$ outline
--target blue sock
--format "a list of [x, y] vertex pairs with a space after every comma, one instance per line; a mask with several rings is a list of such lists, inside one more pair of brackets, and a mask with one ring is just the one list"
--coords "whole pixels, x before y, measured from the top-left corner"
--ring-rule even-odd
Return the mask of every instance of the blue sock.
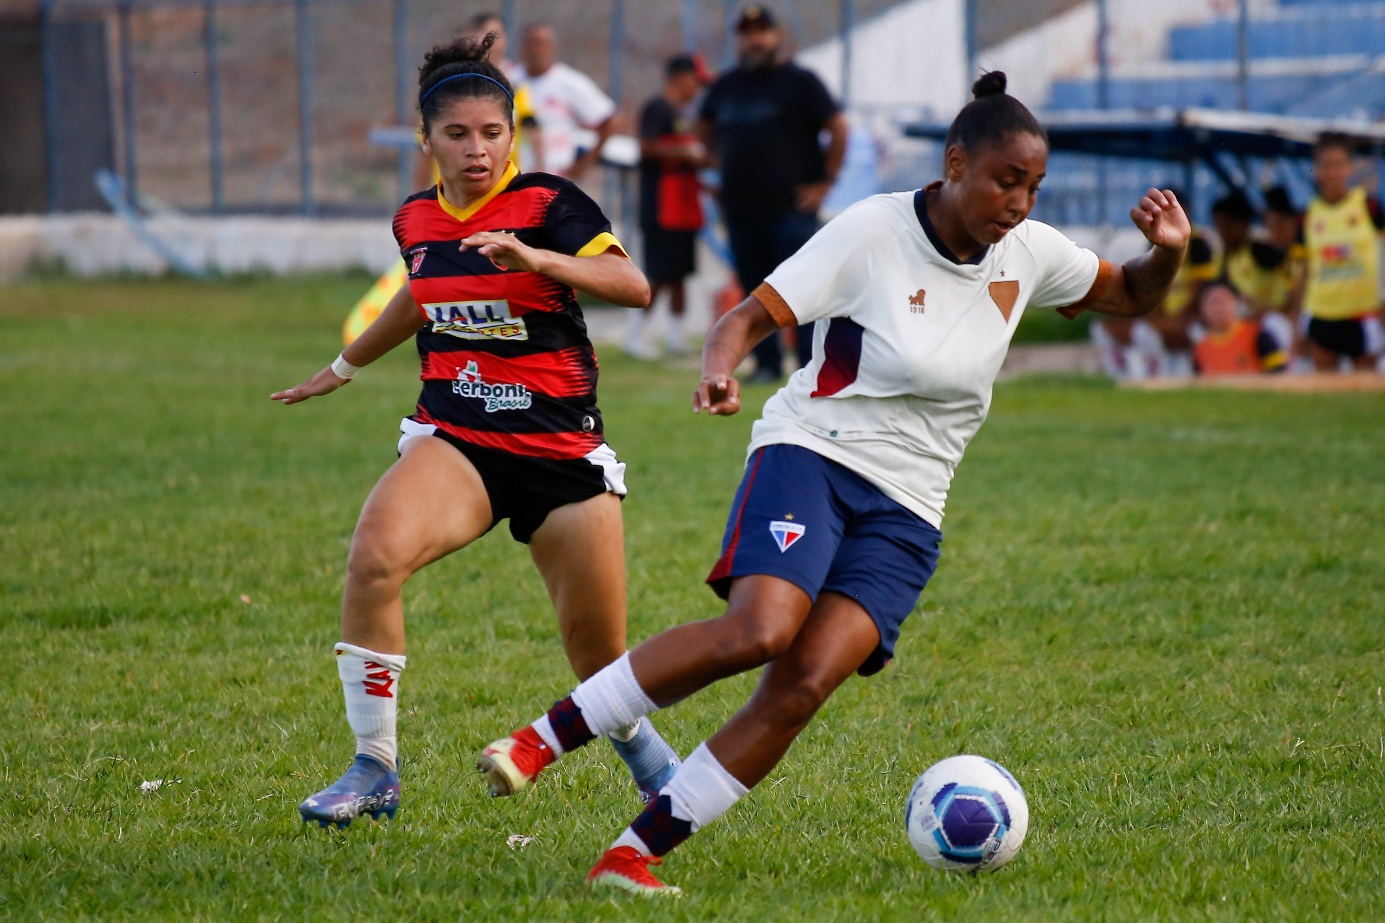
[[628, 741], [621, 741], [611, 736], [612, 744], [627, 766], [646, 803], [653, 801], [661, 788], [671, 780], [677, 767], [681, 762], [677, 753], [658, 733], [648, 718], [642, 718], [635, 735]]

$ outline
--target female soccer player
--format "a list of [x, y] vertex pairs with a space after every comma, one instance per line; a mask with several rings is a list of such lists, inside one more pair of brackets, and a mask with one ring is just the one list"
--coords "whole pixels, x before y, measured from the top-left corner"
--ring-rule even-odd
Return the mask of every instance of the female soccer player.
[[[287, 405], [332, 392], [388, 351], [416, 335], [424, 383], [415, 413], [403, 420], [398, 461], [381, 478], [363, 507], [351, 545], [336, 655], [357, 756], [340, 780], [300, 804], [303, 820], [343, 825], [362, 813], [394, 815], [399, 802], [396, 731], [397, 683], [405, 664], [401, 586], [417, 569], [471, 543], [507, 517], [515, 540], [527, 543], [555, 607], [566, 654], [579, 679], [587, 677], [625, 652], [626, 617], [621, 499], [624, 466], [606, 443], [596, 402], [597, 365], [574, 290], [617, 304], [642, 308], [649, 300], [648, 282], [627, 256], [597, 205], [568, 180], [541, 173], [520, 175], [508, 158], [514, 130], [512, 89], [502, 71], [486, 60], [490, 37], [433, 48], [419, 74], [424, 149], [437, 163], [440, 183], [406, 200], [394, 218], [394, 230], [410, 279], [376, 321], [329, 366], [295, 388], [270, 395]], [[678, 758], [648, 722], [632, 721], [610, 733], [646, 799], [653, 796], [671, 775]]]
[[721, 556], [707, 580], [729, 603], [722, 617], [683, 625], [656, 636], [585, 681], [537, 722], [484, 749], [479, 765], [497, 795], [522, 789], [559, 755], [726, 677], [768, 664], [750, 702], [684, 762], [670, 782], [602, 857], [588, 876], [589, 883], [640, 893], [677, 893], [654, 878], [647, 867], [724, 812], [768, 774], [829, 695], [855, 671], [867, 676], [885, 666], [904, 621], [937, 564], [943, 504], [955, 465], [986, 415], [994, 381], [1021, 313], [1028, 307], [1136, 315], [1158, 306], [1183, 257], [1191, 231], [1188, 220], [1172, 193], [1150, 189], [1130, 215], [1154, 248], [1117, 268], [1028, 216], [1046, 170], [1048, 149], [1044, 131], [1023, 104], [1005, 94], [1005, 76], [984, 74], [945, 140], [944, 180], [914, 192], [873, 196], [838, 216], [711, 330], [693, 409], [728, 415], [740, 409], [734, 370], [755, 342], [781, 327], [816, 321], [812, 362], [769, 401], [753, 431], [746, 472], [732, 505]]

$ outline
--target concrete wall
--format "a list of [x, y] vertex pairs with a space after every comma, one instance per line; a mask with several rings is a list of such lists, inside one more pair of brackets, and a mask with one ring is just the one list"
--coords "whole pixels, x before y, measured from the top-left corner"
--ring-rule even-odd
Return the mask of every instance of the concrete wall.
[[[226, 273], [257, 271], [284, 273], [362, 268], [376, 273], [388, 267], [399, 254], [387, 220], [317, 220], [269, 217], [195, 218], [157, 215], [146, 220], [147, 228], [195, 267]], [[34, 264], [58, 264], [80, 277], [118, 273], [161, 274], [170, 267], [127, 223], [112, 214], [82, 214], [0, 217], [0, 279], [11, 278]]]

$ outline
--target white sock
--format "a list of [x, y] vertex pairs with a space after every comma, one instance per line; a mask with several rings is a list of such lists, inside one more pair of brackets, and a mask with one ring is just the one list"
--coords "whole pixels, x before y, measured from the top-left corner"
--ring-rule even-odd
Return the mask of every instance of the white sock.
[[579, 685], [572, 694], [572, 699], [582, 711], [582, 716], [592, 733], [599, 735], [621, 731], [658, 707], [645, 693], [634, 676], [628, 652]]
[[534, 722], [531, 726], [544, 742], [553, 752], [556, 758], [563, 756], [566, 751], [559, 742], [557, 736], [552, 727], [549, 717], [546, 713], [538, 721]]
[[667, 320], [666, 342], [669, 349], [675, 351], [681, 351], [685, 346], [683, 315], [670, 313]]
[[634, 309], [629, 315], [625, 337], [625, 345], [630, 346], [642, 345], [648, 320], [651, 309]]
[[638, 851], [641, 855], [650, 856], [652, 855], [648, 847], [644, 842], [631, 828], [627, 827], [610, 848], [613, 849], [624, 846], [628, 846]]
[[672, 779], [659, 794], [669, 796], [673, 815], [680, 819], [689, 821], [694, 833], [728, 811], [748, 790], [720, 764], [704, 742], [680, 766]]
[[338, 670], [343, 686], [348, 723], [356, 736], [356, 752], [370, 756], [392, 768], [397, 767], [397, 684], [407, 658], [401, 654], [383, 654], [342, 642], [335, 645]]

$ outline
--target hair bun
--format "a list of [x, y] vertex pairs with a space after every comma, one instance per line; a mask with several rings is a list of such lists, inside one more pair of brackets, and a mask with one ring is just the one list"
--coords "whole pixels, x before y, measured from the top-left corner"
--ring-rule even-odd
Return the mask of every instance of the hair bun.
[[1006, 91], [1007, 81], [1005, 73], [1000, 71], [990, 71], [984, 73], [972, 86], [973, 98], [978, 99], [994, 95], [1004, 95]]

